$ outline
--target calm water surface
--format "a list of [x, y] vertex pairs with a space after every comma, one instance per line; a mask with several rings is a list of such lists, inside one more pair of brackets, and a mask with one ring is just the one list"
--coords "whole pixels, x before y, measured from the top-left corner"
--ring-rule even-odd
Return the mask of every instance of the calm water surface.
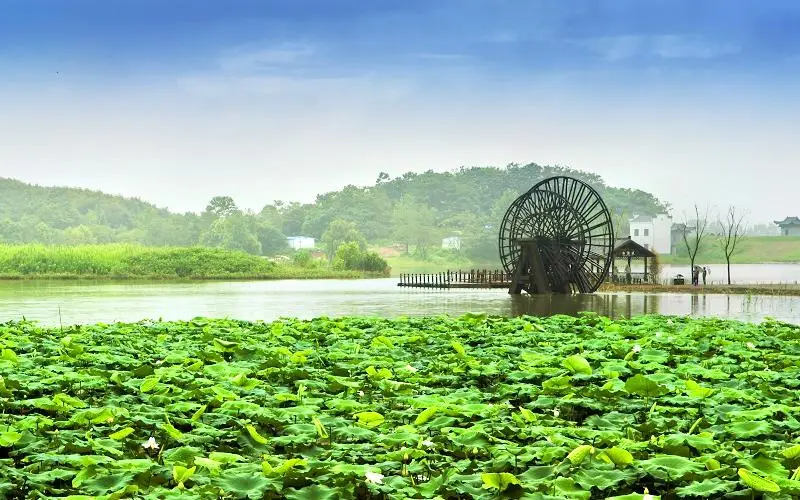
[[[731, 281], [735, 284], [783, 283], [790, 283], [795, 284], [800, 283], [800, 264], [793, 264], [783, 263], [781, 264], [736, 264], [731, 266]], [[711, 270], [707, 278], [707, 283], [727, 283], [727, 270], [724, 264], [708, 265], [702, 262], [696, 262], [696, 265], [706, 266]], [[669, 280], [679, 273], [688, 278], [690, 274], [690, 266], [686, 265], [662, 265], [661, 280]]]
[[100, 322], [137, 321], [144, 319], [190, 319], [198, 316], [272, 320], [284, 316], [307, 318], [344, 315], [374, 315], [386, 317], [445, 314], [458, 315], [467, 312], [482, 312], [505, 315], [546, 315], [558, 313], [573, 314], [582, 311], [593, 311], [613, 317], [660, 313], [672, 315], [717, 316], [757, 322], [767, 316], [800, 324], [800, 297], [777, 297], [736, 295], [644, 294], [598, 294], [582, 296], [509, 296], [505, 290], [417, 290], [396, 287], [397, 279], [374, 280], [319, 280], [256, 282], [133, 283], [41, 281], [33, 282], [0, 282], [0, 322], [27, 318], [51, 325]]

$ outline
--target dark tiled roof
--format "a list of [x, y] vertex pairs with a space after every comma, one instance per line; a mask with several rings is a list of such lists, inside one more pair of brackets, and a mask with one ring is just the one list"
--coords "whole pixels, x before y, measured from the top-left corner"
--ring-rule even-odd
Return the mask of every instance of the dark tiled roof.
[[613, 255], [617, 256], [620, 253], [627, 250], [634, 252], [634, 256], [639, 257], [654, 257], [657, 255], [628, 237], [617, 242], [613, 251]]
[[775, 224], [780, 225], [796, 225], [800, 224], [800, 218], [796, 217], [797, 216], [793, 216], [791, 217], [787, 217], [782, 221], [774, 221]]

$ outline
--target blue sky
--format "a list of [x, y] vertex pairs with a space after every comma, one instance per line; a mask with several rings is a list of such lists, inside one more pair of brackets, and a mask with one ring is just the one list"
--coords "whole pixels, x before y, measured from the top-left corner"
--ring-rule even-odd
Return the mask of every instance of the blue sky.
[[464, 165], [503, 165], [510, 162], [560, 163], [601, 174], [612, 184], [649, 190], [676, 206], [676, 216], [696, 202], [720, 207], [731, 202], [751, 210], [753, 220], [769, 220], [800, 212], [791, 185], [777, 181], [795, 175], [800, 155], [793, 132], [800, 120], [796, 83], [800, 67], [800, 1], [532, 0], [223, 0], [3, 0], [0, 23], [0, 135], [6, 142], [0, 150], [0, 174], [43, 184], [69, 184], [137, 196], [177, 210], [200, 210], [214, 194], [231, 194], [241, 205], [256, 209], [275, 199], [312, 200], [314, 195], [349, 183], [370, 184], [381, 170], [396, 175], [408, 170], [449, 170]]

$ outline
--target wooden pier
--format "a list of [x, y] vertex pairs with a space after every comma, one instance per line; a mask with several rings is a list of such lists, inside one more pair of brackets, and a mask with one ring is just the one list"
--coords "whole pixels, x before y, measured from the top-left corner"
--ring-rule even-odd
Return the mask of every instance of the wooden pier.
[[511, 274], [501, 270], [473, 270], [464, 271], [460, 270], [435, 273], [421, 274], [409, 273], [401, 274], [398, 286], [404, 287], [450, 289], [451, 288], [504, 288], [508, 289], [511, 283]]

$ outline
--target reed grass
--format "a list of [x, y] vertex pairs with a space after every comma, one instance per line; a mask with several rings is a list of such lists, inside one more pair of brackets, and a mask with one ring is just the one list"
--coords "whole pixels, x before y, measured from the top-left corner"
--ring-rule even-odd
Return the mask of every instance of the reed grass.
[[348, 271], [336, 271], [325, 268], [304, 268], [287, 264], [278, 264], [263, 257], [251, 255], [245, 252], [203, 247], [149, 247], [127, 244], [102, 245], [60, 246], [30, 245], [0, 245], [0, 279], [94, 279], [105, 278], [118, 279], [135, 278], [158, 279], [291, 279], [356, 278], [363, 277], [364, 273]]

